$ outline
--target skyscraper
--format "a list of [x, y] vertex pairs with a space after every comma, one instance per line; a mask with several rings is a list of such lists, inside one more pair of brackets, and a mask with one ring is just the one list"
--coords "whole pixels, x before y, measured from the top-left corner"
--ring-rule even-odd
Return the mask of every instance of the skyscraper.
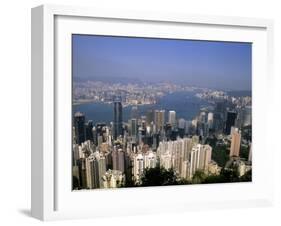
[[139, 117], [138, 109], [137, 106], [133, 106], [131, 110], [131, 118], [133, 118], [138, 119]]
[[157, 159], [156, 152], [154, 152], [151, 150], [150, 150], [145, 154], [144, 155], [144, 168], [152, 168], [156, 167], [157, 161]]
[[231, 129], [231, 127], [235, 125], [235, 122], [237, 114], [234, 112], [227, 112], [227, 117], [225, 127], [225, 133], [228, 135], [230, 135]]
[[112, 152], [112, 158], [113, 166], [113, 170], [118, 170], [122, 172], [123, 174], [125, 171], [125, 155], [124, 151], [120, 148], [114, 147], [113, 151]]
[[251, 106], [246, 106], [244, 110], [243, 111], [243, 126], [247, 126], [252, 124], [252, 119], [251, 114], [252, 116], [252, 110]]
[[179, 129], [185, 129], [186, 122], [185, 119], [181, 118], [178, 120], [178, 125]]
[[104, 187], [102, 178], [104, 175], [106, 171], [106, 160], [104, 156], [100, 156], [99, 154], [98, 159], [99, 175], [99, 184], [100, 188], [103, 188]]
[[86, 163], [86, 159], [84, 158], [80, 158], [77, 162], [78, 167], [79, 171], [79, 187], [83, 188], [87, 188], [87, 174]]
[[200, 112], [199, 116], [199, 120], [201, 123], [205, 123], [207, 119], [207, 115], [206, 112], [202, 111], [203, 112]]
[[130, 121], [131, 134], [129, 134], [133, 137], [136, 137], [137, 135], [138, 130], [137, 123], [137, 119], [136, 118], [132, 118]]
[[178, 121], [178, 129], [179, 135], [182, 139], [184, 137], [186, 124], [186, 120], [182, 118], [181, 117]]
[[168, 170], [168, 169], [173, 168], [180, 175], [182, 172], [182, 167], [183, 161], [185, 161], [189, 160], [190, 153], [192, 148], [192, 139], [188, 138], [184, 138], [182, 139], [178, 138], [177, 140], [173, 141], [161, 141], [157, 150], [157, 154], [160, 161], [160, 166], [163, 167]]
[[99, 169], [99, 165], [97, 160], [93, 153], [92, 155], [91, 155], [87, 158], [86, 159], [86, 172], [87, 184], [87, 188], [91, 188], [89, 189], [95, 188], [99, 188], [100, 186]]
[[165, 122], [165, 110], [155, 110], [155, 120], [156, 128], [156, 132], [158, 132], [162, 130], [163, 130]]
[[202, 168], [206, 171], [204, 172], [208, 171], [208, 166], [210, 162], [211, 164], [212, 156], [212, 147], [209, 145], [203, 145], [204, 161], [203, 159], [204, 163], [204, 168]]
[[123, 120], [122, 117], [122, 107], [121, 98], [116, 98], [114, 101], [114, 119], [113, 126], [114, 131], [113, 136], [114, 134], [114, 139], [116, 139], [121, 135], [123, 134], [122, 127]]
[[76, 143], [79, 144], [83, 143], [85, 140], [85, 124], [84, 126], [85, 122], [85, 118], [84, 114], [83, 114], [80, 112], [76, 112], [74, 116], [74, 123], [75, 131]]
[[192, 149], [190, 157], [190, 177], [192, 177], [197, 170], [202, 170], [206, 172], [208, 170], [208, 166], [211, 161], [212, 150], [211, 146], [207, 145], [196, 144]]
[[240, 150], [241, 138], [241, 133], [237, 130], [232, 133], [231, 145], [230, 152], [230, 157], [237, 156], [235, 157], [239, 157]]
[[144, 168], [144, 158], [142, 154], [140, 152], [139, 154], [135, 154], [133, 157], [133, 174], [134, 178], [137, 183], [140, 183], [140, 180], [142, 176]]
[[86, 140], [90, 140], [93, 141], [93, 130], [92, 132], [93, 128], [93, 122], [94, 121], [90, 120], [85, 124], [85, 138]]
[[252, 162], [252, 142], [249, 146], [249, 150], [248, 161], [251, 162]]
[[175, 127], [176, 123], [176, 112], [174, 111], [169, 111], [168, 121], [170, 125], [171, 124], [172, 127]]
[[216, 130], [223, 130], [225, 119], [226, 103], [225, 101], [219, 101], [221, 102], [216, 102], [216, 105], [214, 111], [214, 126]]
[[214, 118], [214, 114], [211, 112], [209, 112], [208, 115], [207, 121], [209, 129], [213, 129]]

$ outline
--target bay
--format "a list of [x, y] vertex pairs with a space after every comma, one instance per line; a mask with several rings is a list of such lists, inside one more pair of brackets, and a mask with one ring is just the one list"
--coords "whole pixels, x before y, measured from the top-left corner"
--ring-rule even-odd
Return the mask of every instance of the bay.
[[[176, 115], [177, 119], [182, 118], [186, 120], [191, 120], [199, 113], [201, 108], [210, 105], [205, 101], [196, 97], [194, 92], [173, 92], [175, 93], [168, 94], [159, 99], [156, 104], [150, 105], [137, 105], [139, 115], [146, 115], [147, 111], [152, 110], [165, 110], [166, 122], [168, 119], [168, 111], [172, 110], [176, 111]], [[101, 122], [108, 124], [113, 121], [113, 104], [101, 103], [84, 103], [77, 105], [73, 105], [73, 114], [78, 111], [84, 113], [86, 120], [92, 120], [94, 124]], [[131, 111], [133, 106], [127, 106], [123, 108], [123, 121], [126, 122], [130, 119], [131, 115]]]

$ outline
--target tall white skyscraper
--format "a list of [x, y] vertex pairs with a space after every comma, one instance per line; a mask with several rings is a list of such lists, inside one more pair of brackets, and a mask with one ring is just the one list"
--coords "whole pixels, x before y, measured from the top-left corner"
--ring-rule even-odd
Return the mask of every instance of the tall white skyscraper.
[[144, 168], [144, 158], [142, 154], [140, 152], [139, 154], [135, 154], [133, 157], [133, 175], [135, 179], [136, 182], [139, 183], [141, 178], [143, 174]]
[[176, 112], [174, 111], [169, 111], [168, 119], [169, 125], [170, 123], [172, 127], [175, 127], [176, 125]]
[[202, 111], [201, 113], [200, 111], [199, 120], [201, 123], [205, 123], [206, 121], [206, 112]]
[[136, 181], [139, 182], [143, 174], [145, 168], [152, 168], [156, 167], [157, 161], [157, 156], [155, 151], [154, 153], [151, 149], [146, 152], [143, 152], [139, 151], [139, 153], [132, 156], [133, 160], [133, 172], [132, 172]]
[[213, 127], [213, 125], [214, 117], [212, 112], [209, 112], [208, 115], [207, 121], [209, 129], [212, 129]]

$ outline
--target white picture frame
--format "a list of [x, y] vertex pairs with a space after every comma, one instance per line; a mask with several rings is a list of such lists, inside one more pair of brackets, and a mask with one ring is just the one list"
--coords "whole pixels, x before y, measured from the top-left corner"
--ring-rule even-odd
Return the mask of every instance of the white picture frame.
[[[167, 13], [140, 12], [94, 9], [79, 7], [48, 5], [44, 5], [32, 9], [32, 173], [32, 194], [31, 209], [32, 216], [42, 220], [49, 220], [123, 215], [181, 211], [201, 209], [222, 208], [233, 208], [271, 205], [273, 201], [273, 178], [267, 176], [266, 172], [272, 169], [273, 151], [266, 148], [271, 138], [267, 135], [268, 127], [266, 123], [268, 111], [272, 108], [271, 101], [273, 82], [272, 68], [273, 44], [273, 24], [271, 20], [247, 18], [213, 16], [187, 15]], [[71, 103], [71, 59], [70, 33], [101, 34], [156, 37], [173, 37], [189, 39], [198, 39], [222, 41], [244, 41], [253, 43], [253, 125], [253, 182], [237, 184], [220, 184], [142, 188], [78, 192], [71, 191], [70, 180], [71, 170], [67, 162], [71, 155], [69, 138], [69, 134], [62, 135], [63, 128], [68, 128], [71, 134], [71, 121], [68, 116]], [[110, 207], [105, 204], [109, 202], [117, 204]]]

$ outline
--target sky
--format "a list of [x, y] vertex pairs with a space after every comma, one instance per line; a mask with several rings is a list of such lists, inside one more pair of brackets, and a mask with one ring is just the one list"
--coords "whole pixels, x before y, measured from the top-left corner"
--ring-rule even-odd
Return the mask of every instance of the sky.
[[252, 58], [252, 47], [251, 43], [222, 42], [190, 40], [161, 39], [149, 38], [122, 37], [87, 35], [72, 35], [72, 61], [73, 77], [81, 79], [89, 79], [107, 82], [170, 82], [201, 87], [212, 88], [226, 90], [251, 90]]

